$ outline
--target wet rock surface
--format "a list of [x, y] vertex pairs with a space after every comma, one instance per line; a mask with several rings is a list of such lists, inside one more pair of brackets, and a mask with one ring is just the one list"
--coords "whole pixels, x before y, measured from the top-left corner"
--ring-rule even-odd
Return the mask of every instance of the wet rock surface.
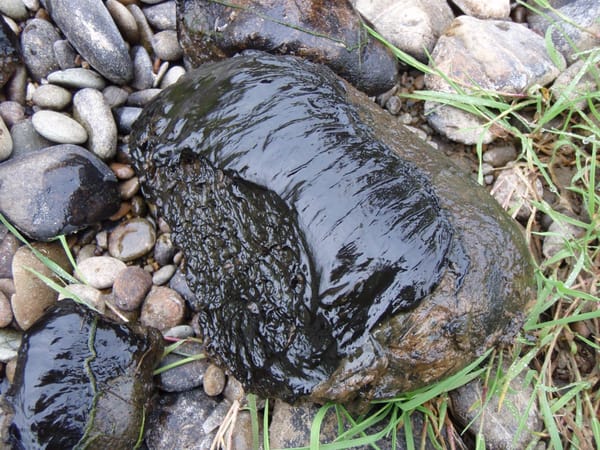
[[[188, 282], [195, 293], [206, 350], [254, 392], [288, 398], [309, 395], [314, 399], [348, 401], [360, 390], [363, 398], [384, 397], [429, 383], [460, 369], [484, 349], [516, 331], [530, 294], [532, 266], [520, 232], [488, 194], [467, 180], [448, 162], [395, 126], [363, 97], [325, 68], [296, 59], [253, 53], [202, 67], [159, 97], [143, 114], [132, 135], [132, 156], [146, 196], [158, 206], [172, 230], [172, 240], [186, 253]], [[368, 237], [360, 230], [363, 223], [370, 223]], [[197, 98], [189, 92], [212, 93]]]
[[325, 64], [360, 89], [370, 94], [382, 93], [393, 87], [397, 74], [396, 61], [387, 49], [368, 35], [349, 2], [344, 1], [333, 4], [318, 0], [286, 1], [274, 3], [261, 0], [240, 0], [231, 4], [202, 0], [178, 0], [177, 4], [179, 39], [185, 55], [195, 65], [208, 61], [220, 59], [248, 49], [264, 50], [272, 53], [297, 55], [312, 61]]
[[[138, 329], [134, 331], [126, 326], [116, 324], [69, 300], [64, 300], [50, 311], [25, 334], [19, 354], [14, 381], [4, 399], [10, 406], [8, 437], [12, 445], [18, 448], [71, 448], [92, 443], [95, 448], [129, 449], [134, 447], [152, 389], [152, 371], [161, 353], [161, 345], [155, 331]], [[63, 389], [67, 382], [70, 389]]]
[[21, 157], [12, 159], [0, 164], [0, 212], [18, 228], [30, 237], [39, 240], [47, 240], [60, 234], [67, 234], [108, 217], [118, 209], [119, 201], [116, 178], [104, 163], [85, 149], [72, 145], [60, 145], [25, 154]]

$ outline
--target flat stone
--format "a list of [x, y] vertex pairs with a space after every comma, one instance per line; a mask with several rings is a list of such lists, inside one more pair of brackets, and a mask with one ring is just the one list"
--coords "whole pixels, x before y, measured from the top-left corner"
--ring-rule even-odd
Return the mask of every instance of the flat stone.
[[[569, 0], [556, 5], [556, 12], [549, 10], [542, 10], [543, 16], [531, 12], [526, 18], [532, 30], [544, 37], [551, 24], [558, 23], [560, 28], [554, 25], [551, 35], [553, 44], [568, 61], [573, 62], [575, 53], [592, 49], [600, 45], [600, 3], [596, 0]], [[574, 44], [575, 50], [571, 45]]]
[[112, 286], [118, 274], [127, 267], [121, 260], [108, 256], [96, 256], [85, 259], [78, 264], [78, 274], [81, 278], [82, 281], [97, 289], [105, 289]]
[[54, 42], [53, 47], [54, 53], [59, 66], [61, 70], [64, 70], [76, 67], [76, 62], [77, 54], [71, 44], [66, 40], [59, 40]]
[[165, 1], [155, 5], [142, 8], [142, 10], [151, 26], [159, 30], [176, 30], [176, 1]]
[[132, 266], [126, 268], [118, 274], [114, 281], [113, 288], [113, 293], [116, 305], [121, 309], [127, 311], [133, 311], [139, 308], [147, 294], [150, 290], [152, 286], [152, 277], [148, 272], [137, 266]]
[[174, 274], [177, 269], [177, 266], [173, 264], [169, 264], [164, 266], [159, 269], [153, 274], [152, 279], [153, 284], [158, 286], [166, 284], [171, 278]]
[[355, 7], [374, 27], [384, 38], [397, 47], [421, 60], [426, 61], [439, 37], [451, 23], [454, 18], [452, 11], [445, 0], [355, 0]]
[[51, 141], [40, 135], [34, 128], [31, 118], [26, 119], [26, 120], [19, 122], [12, 126], [11, 130], [11, 134], [13, 141], [13, 158], [29, 152], [42, 149], [54, 145]]
[[6, 84], [15, 71], [20, 60], [17, 48], [18, 48], [18, 40], [15, 34], [5, 21], [1, 20], [0, 23], [0, 88]]
[[125, 40], [131, 43], [135, 43], [139, 41], [139, 32], [137, 24], [134, 17], [124, 4], [116, 0], [106, 0], [106, 6], [114, 21]]
[[36, 131], [45, 138], [53, 142], [61, 144], [80, 144], [85, 143], [88, 139], [88, 134], [82, 125], [75, 120], [65, 114], [48, 110], [41, 110], [32, 115], [32, 123]]
[[91, 88], [101, 90], [106, 86], [106, 82], [96, 71], [77, 67], [53, 72], [49, 74], [47, 78], [49, 82], [62, 86], [72, 88]]
[[511, 11], [510, 4], [510, 0], [487, 0], [483, 2], [479, 0], [454, 0], [454, 4], [460, 8], [465, 14], [482, 19], [508, 19]]
[[24, 21], [29, 17], [29, 13], [25, 5], [22, 0], [0, 0], [0, 13], [13, 19], [17, 21]]
[[10, 133], [3, 119], [0, 117], [0, 162], [10, 157], [13, 150], [13, 141]]
[[0, 164], [0, 210], [12, 224], [33, 239], [46, 240], [61, 234], [68, 234], [109, 217], [119, 208], [119, 200], [116, 179], [111, 171], [101, 160], [85, 149], [72, 145], [60, 145], [29, 152]]
[[183, 50], [179, 44], [176, 30], [167, 30], [158, 32], [154, 35], [151, 42], [154, 53], [160, 59], [168, 61], [174, 61], [183, 58]]
[[88, 88], [84, 88], [76, 93], [73, 99], [73, 113], [75, 118], [86, 130], [88, 137], [87, 147], [97, 156], [102, 159], [108, 159], [112, 158], [116, 155], [117, 147], [117, 127], [110, 108], [103, 95], [99, 90]]
[[40, 19], [33, 19], [28, 22], [20, 36], [22, 52], [23, 58], [29, 72], [36, 81], [46, 78], [48, 74], [60, 68], [56, 59], [53, 48], [54, 42], [62, 39], [55, 27], [47, 21]]
[[148, 220], [141, 218], [134, 218], [120, 224], [109, 234], [109, 251], [110, 255], [124, 261], [131, 261], [146, 255], [152, 248], [156, 240], [156, 233], [154, 227]]
[[142, 107], [146, 105], [152, 101], [162, 90], [157, 88], [152, 88], [133, 92], [128, 96], [127, 105], [131, 107]]
[[142, 90], [152, 88], [154, 82], [153, 65], [149, 55], [145, 48], [142, 46], [136, 46], [132, 48], [131, 53], [133, 61], [134, 73], [133, 79], [130, 85], [138, 90]]
[[34, 92], [32, 98], [33, 103], [44, 109], [50, 109], [60, 111], [66, 108], [70, 103], [72, 99], [71, 92], [60, 86], [52, 84], [46, 84], [38, 87]]
[[[37, 276], [28, 270], [28, 267], [57, 282], [57, 278], [45, 264], [38, 259], [28, 247], [22, 246], [13, 257], [12, 270], [15, 287], [15, 293], [11, 299], [11, 305], [15, 320], [21, 329], [27, 330], [43, 315], [45, 311], [57, 301], [58, 293], [48, 286]], [[53, 261], [65, 270], [69, 271], [70, 265], [67, 257], [59, 243], [33, 243], [34, 248], [46, 257]]]
[[[111, 16], [103, 3], [93, 0], [45, 0], [46, 8], [53, 20], [73, 46], [90, 65], [106, 78], [116, 84], [124, 84], [131, 80], [133, 73], [132, 63], [128, 52], [128, 48]], [[77, 20], [72, 19], [77, 16]]]
[[173, 327], [180, 324], [183, 320], [185, 312], [185, 303], [181, 296], [174, 290], [163, 286], [153, 286], [144, 301], [139, 322], [146, 326], [151, 326], [162, 331]]

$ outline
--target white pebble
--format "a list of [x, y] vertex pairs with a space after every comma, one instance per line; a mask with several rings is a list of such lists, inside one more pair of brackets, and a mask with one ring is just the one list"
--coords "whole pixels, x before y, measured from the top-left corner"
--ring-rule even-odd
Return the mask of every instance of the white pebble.
[[118, 259], [108, 256], [95, 256], [83, 260], [78, 266], [78, 274], [82, 277], [82, 281], [95, 288], [100, 289], [108, 288], [112, 286], [119, 272], [126, 268], [126, 264]]
[[168, 282], [174, 274], [178, 267], [173, 264], [169, 264], [162, 267], [154, 273], [152, 277], [152, 281], [154, 285], [162, 285]]
[[172, 67], [168, 70], [164, 76], [160, 85], [163, 89], [173, 84], [178, 81], [181, 76], [185, 75], [186, 71], [182, 66], [177, 65]]
[[33, 103], [41, 108], [56, 110], [62, 110], [71, 102], [72, 96], [68, 89], [52, 84], [40, 85], [33, 93], [32, 98]]
[[81, 144], [87, 141], [88, 136], [86, 131], [78, 122], [64, 114], [58, 112], [47, 110], [42, 110], [35, 113], [32, 117], [33, 128], [42, 136], [51, 141], [56, 143], [67, 144]]
[[80, 68], [72, 68], [50, 73], [47, 78], [49, 82], [66, 87], [79, 88], [92, 88], [102, 90], [106, 86], [106, 82], [103, 77], [96, 72], [88, 69]]
[[88, 88], [78, 91], [75, 95], [73, 101], [73, 106], [74, 116], [83, 126], [86, 130], [89, 136], [88, 145], [89, 150], [102, 159], [107, 159], [111, 158], [116, 154], [117, 148], [117, 128], [110, 108], [103, 95], [100, 91], [93, 89]]

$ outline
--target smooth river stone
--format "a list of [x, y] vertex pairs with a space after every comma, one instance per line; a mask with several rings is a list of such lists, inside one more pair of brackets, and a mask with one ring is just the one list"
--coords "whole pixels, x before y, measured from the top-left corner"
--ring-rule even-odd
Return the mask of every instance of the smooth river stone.
[[0, 211], [14, 225], [31, 238], [38, 240], [46, 240], [61, 234], [68, 234], [92, 224], [108, 218], [118, 210], [120, 202], [117, 180], [111, 170], [99, 159], [86, 149], [74, 145], [64, 144], [26, 153], [0, 164]]
[[207, 354], [253, 392], [292, 400], [306, 396], [315, 401], [363, 402], [390, 397], [433, 383], [462, 369], [488, 349], [515, 335], [533, 300], [533, 264], [520, 228], [490, 195], [442, 155], [432, 149], [326, 67], [295, 58], [252, 52], [220, 62], [205, 64], [160, 94], [144, 111], [136, 123], [130, 141], [132, 160], [146, 197], [172, 229], [172, 242], [185, 253], [187, 281], [195, 296], [189, 303], [197, 312]]
[[36, 131], [45, 138], [53, 142], [61, 144], [81, 144], [87, 142], [88, 135], [85, 129], [75, 120], [65, 114], [48, 110], [39, 110], [32, 117], [32, 123]]
[[103, 3], [96, 0], [44, 0], [43, 3], [53, 20], [73, 46], [90, 65], [105, 77], [116, 84], [125, 84], [132, 78], [133, 72], [132, 62], [128, 52], [128, 48], [111, 16]]

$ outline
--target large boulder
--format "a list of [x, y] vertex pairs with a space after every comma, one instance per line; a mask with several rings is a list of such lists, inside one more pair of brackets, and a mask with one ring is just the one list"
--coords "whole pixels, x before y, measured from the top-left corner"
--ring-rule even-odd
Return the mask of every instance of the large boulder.
[[197, 310], [207, 352], [254, 393], [293, 400], [304, 395], [315, 401], [384, 398], [431, 383], [460, 370], [490, 347], [516, 334], [532, 296], [532, 262], [519, 228], [487, 193], [444, 157], [439, 155], [327, 68], [295, 58], [255, 52], [200, 67], [158, 96], [136, 123], [131, 138], [131, 155], [145, 194], [171, 226], [173, 242], [185, 251], [187, 279], [197, 298], [192, 306]]
[[238, 0], [234, 2], [219, 2], [208, 0], [177, 0], [177, 11], [179, 38], [186, 57], [195, 65], [228, 57], [247, 49], [262, 50], [277, 54], [293, 54], [326, 65], [360, 89], [372, 95], [380, 94], [394, 87], [397, 75], [397, 61], [390, 51], [368, 34], [359, 17], [348, 0], [329, 2], [318, 0], [288, 0], [275, 2], [264, 0]]

